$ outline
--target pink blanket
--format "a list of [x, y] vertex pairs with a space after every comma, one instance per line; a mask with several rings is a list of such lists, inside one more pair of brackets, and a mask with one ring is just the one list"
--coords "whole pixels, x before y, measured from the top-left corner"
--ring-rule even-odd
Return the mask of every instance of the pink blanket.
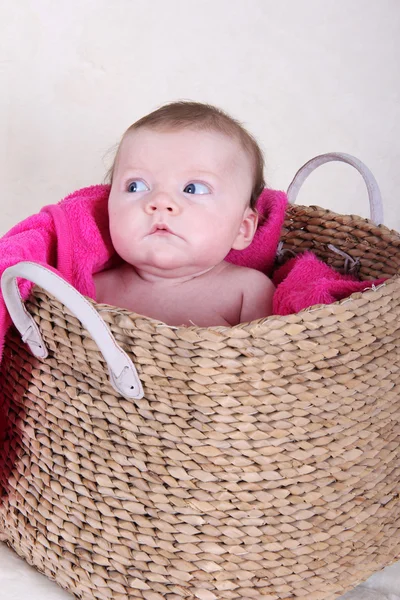
[[385, 279], [380, 279], [373, 281], [359, 281], [351, 275], [342, 275], [320, 260], [311, 251], [294, 257], [274, 272], [273, 278], [276, 288], [273, 300], [273, 314], [286, 315], [298, 312], [310, 306], [318, 304], [329, 304], [343, 299], [358, 291], [362, 291], [382, 283]]
[[[120, 262], [113, 248], [109, 234], [107, 204], [110, 188], [106, 185], [96, 185], [78, 190], [57, 204], [44, 207], [39, 213], [28, 218], [11, 229], [0, 241], [0, 276], [6, 268], [23, 260], [30, 260], [55, 269], [82, 294], [95, 299], [94, 274]], [[340, 275], [311, 255], [297, 258], [278, 270], [275, 280], [277, 284], [273, 313], [283, 315], [298, 311], [314, 304], [332, 302], [359, 290], [372, 286], [374, 282], [362, 282]], [[247, 249], [240, 251], [232, 250], [226, 258], [229, 262], [257, 269], [271, 276], [287, 203], [286, 193], [267, 189], [258, 198], [257, 208], [262, 218], [252, 243]], [[5, 337], [10, 320], [0, 292], [0, 361]], [[22, 298], [26, 300], [32, 287], [31, 282], [21, 281], [19, 285]]]

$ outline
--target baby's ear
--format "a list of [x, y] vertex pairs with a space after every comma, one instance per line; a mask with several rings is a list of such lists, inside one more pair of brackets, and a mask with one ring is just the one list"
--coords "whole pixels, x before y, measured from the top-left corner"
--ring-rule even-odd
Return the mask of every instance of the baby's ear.
[[238, 234], [232, 246], [232, 249], [241, 250], [247, 248], [251, 243], [255, 234], [257, 228], [258, 220], [258, 214], [252, 209], [248, 207], [245, 212], [242, 221]]

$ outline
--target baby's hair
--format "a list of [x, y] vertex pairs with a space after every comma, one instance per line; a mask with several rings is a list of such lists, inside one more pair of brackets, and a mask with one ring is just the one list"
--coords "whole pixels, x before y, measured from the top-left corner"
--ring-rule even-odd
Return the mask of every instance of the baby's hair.
[[[178, 101], [166, 104], [138, 120], [129, 127], [124, 134], [121, 141], [130, 133], [143, 127], [159, 130], [167, 129], [178, 130], [186, 127], [198, 130], [204, 130], [216, 132], [235, 137], [250, 156], [253, 162], [254, 172], [253, 185], [249, 202], [251, 208], [255, 209], [257, 199], [265, 187], [264, 174], [264, 164], [263, 153], [254, 137], [244, 128], [240, 122], [230, 116], [222, 110], [214, 106], [198, 102], [186, 101]], [[107, 175], [108, 182], [112, 183], [114, 169], [118, 154], [118, 150], [114, 162]]]

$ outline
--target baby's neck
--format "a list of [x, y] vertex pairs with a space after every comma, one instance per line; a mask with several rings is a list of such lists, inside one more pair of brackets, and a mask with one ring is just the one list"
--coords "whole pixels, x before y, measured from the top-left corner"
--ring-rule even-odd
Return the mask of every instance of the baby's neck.
[[131, 274], [135, 274], [141, 280], [146, 283], [159, 287], [170, 287], [186, 283], [213, 271], [216, 272], [220, 270], [220, 265], [214, 265], [206, 269], [197, 271], [195, 270], [189, 273], [182, 275], [177, 275], [173, 273], [169, 273], [164, 271], [158, 272], [147, 271], [142, 269], [137, 268], [127, 264], [125, 267]]

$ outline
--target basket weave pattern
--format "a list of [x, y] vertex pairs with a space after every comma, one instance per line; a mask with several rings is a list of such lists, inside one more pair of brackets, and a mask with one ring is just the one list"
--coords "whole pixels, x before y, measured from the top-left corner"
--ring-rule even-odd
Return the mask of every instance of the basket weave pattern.
[[297, 252], [310, 249], [338, 269], [344, 262], [325, 247], [330, 243], [361, 261], [361, 278], [392, 277], [386, 284], [331, 305], [315, 307], [287, 317], [273, 317], [229, 328], [173, 328], [122, 309], [96, 305], [121, 347], [133, 358], [146, 393], [144, 399], [132, 402], [119, 397], [109, 383], [102, 356], [82, 325], [59, 303], [37, 288], [27, 306], [39, 325], [50, 352], [44, 362], [32, 357], [13, 331], [8, 337], [0, 375], [8, 405], [8, 430], [2, 453], [0, 528], [2, 535], [25, 559], [79, 598], [127, 600], [238, 599], [277, 600], [287, 599], [332, 600], [400, 556], [399, 448], [400, 444], [400, 284], [400, 235], [358, 217], [344, 217], [316, 207], [289, 207], [285, 223], [284, 246]]

